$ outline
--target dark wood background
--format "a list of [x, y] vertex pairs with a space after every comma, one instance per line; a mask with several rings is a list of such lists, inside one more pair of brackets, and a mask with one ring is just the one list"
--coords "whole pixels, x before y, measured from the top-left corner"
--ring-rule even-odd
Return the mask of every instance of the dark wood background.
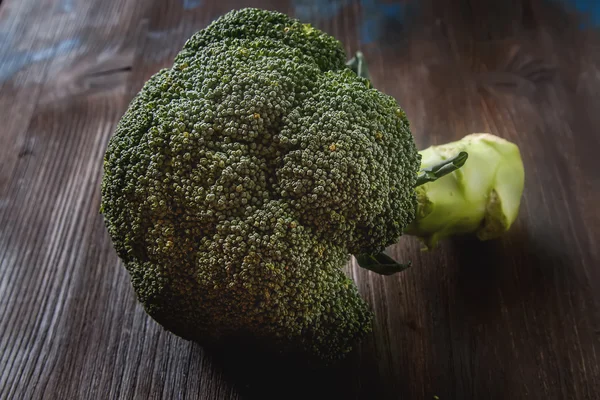
[[[598, 246], [600, 231], [600, 36], [591, 13], [577, 13], [555, 0], [295, 1], [171, 0], [1, 0], [0, 5], [0, 399], [291, 399], [600, 399], [600, 276]], [[187, 38], [219, 15], [244, 5], [272, 8], [296, 15], [343, 40], [349, 54], [360, 48], [367, 56], [375, 86], [397, 98], [408, 114], [419, 147], [455, 140], [471, 132], [491, 132], [520, 144], [526, 168], [526, 189], [518, 222], [504, 239], [482, 244], [467, 238], [445, 241], [438, 250], [423, 254], [417, 241], [406, 237], [393, 249], [398, 257], [414, 261], [415, 267], [397, 276], [383, 277], [350, 266], [349, 270], [376, 314], [374, 332], [343, 364], [323, 371], [302, 371], [285, 364], [269, 369], [264, 360], [222, 357], [166, 332], [145, 314], [136, 301], [128, 276], [114, 252], [98, 211], [103, 152], [118, 120], [146, 79], [171, 61]]]

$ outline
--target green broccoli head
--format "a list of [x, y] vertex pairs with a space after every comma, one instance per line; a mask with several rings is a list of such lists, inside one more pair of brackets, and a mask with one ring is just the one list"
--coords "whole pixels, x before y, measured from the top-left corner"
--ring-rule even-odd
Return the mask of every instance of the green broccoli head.
[[226, 14], [190, 39], [175, 60], [173, 67], [159, 72], [147, 82], [123, 116], [107, 148], [102, 185], [102, 212], [115, 247], [129, 272], [137, 296], [151, 316], [174, 334], [203, 343], [245, 336], [286, 351], [303, 351], [323, 359], [336, 359], [351, 349], [353, 342], [371, 329], [371, 314], [353, 282], [343, 272], [351, 253], [376, 252], [395, 242], [415, 216], [416, 198], [414, 188], [421, 159], [410, 134], [408, 120], [394, 99], [374, 89], [345, 65], [345, 55], [340, 43], [328, 35], [283, 14], [256, 9], [244, 9]]

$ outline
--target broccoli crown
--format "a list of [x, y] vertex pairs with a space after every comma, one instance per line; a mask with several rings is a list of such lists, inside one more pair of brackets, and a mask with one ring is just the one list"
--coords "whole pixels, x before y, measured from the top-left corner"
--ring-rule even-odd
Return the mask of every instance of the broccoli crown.
[[370, 87], [369, 83], [346, 67], [344, 50], [335, 38], [280, 13], [256, 9], [245, 9], [230, 12], [190, 38], [170, 69], [161, 70], [147, 82], [123, 116], [106, 150], [101, 209], [114, 245], [129, 272], [138, 297], [149, 314], [166, 328], [180, 336], [202, 342], [245, 336], [274, 344], [285, 350], [307, 351], [323, 359], [338, 358], [350, 349], [354, 341], [370, 329], [371, 314], [353, 282], [343, 273], [350, 254], [375, 252], [394, 242], [414, 217], [416, 202], [414, 184], [420, 161], [405, 115], [392, 98]]

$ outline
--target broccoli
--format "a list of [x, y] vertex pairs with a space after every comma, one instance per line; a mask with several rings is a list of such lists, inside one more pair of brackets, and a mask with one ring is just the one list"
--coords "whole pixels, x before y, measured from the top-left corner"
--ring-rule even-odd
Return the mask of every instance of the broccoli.
[[391, 97], [373, 88], [368, 80], [354, 72], [339, 41], [325, 33], [278, 12], [249, 8], [229, 12], [190, 38], [175, 59], [172, 68], [161, 70], [148, 80], [120, 120], [106, 150], [101, 191], [101, 210], [112, 242], [129, 273], [138, 298], [149, 315], [168, 330], [184, 338], [207, 344], [225, 342], [237, 338], [249, 338], [259, 346], [287, 353], [300, 352], [320, 360], [341, 359], [371, 328], [372, 314], [353, 281], [343, 271], [351, 255], [374, 257], [394, 243], [409, 226], [417, 235], [436, 237], [436, 223], [428, 221], [443, 209], [441, 205], [427, 216], [421, 199], [440, 205], [443, 201], [430, 183], [421, 186], [430, 197], [415, 189], [423, 161], [434, 159], [417, 151], [405, 113]]

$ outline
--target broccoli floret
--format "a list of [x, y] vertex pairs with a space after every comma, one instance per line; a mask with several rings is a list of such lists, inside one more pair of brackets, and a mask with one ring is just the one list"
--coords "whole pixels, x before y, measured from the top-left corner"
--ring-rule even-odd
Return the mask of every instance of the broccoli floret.
[[346, 66], [344, 49], [333, 37], [280, 13], [255, 9], [243, 9], [226, 14], [192, 37], [176, 58], [172, 68], [160, 71], [147, 82], [123, 116], [109, 144], [105, 158], [101, 209], [114, 246], [129, 272], [137, 296], [151, 316], [174, 334], [206, 344], [244, 336], [286, 351], [304, 351], [326, 361], [340, 357], [371, 329], [372, 313], [343, 269], [352, 254], [376, 253], [395, 242], [415, 216], [417, 202], [414, 189], [420, 161], [405, 115], [394, 99], [372, 88], [368, 80], [356, 75]]
[[189, 39], [171, 67], [160, 71], [146, 83], [122, 117], [105, 153], [101, 209], [116, 251], [129, 272], [134, 289], [148, 314], [172, 333], [204, 344], [220, 343], [239, 338], [283, 352], [302, 352], [323, 361], [340, 358], [371, 329], [372, 313], [343, 268], [354, 254], [361, 266], [385, 275], [407, 268], [381, 252], [405, 233], [419, 236], [430, 246], [446, 236], [475, 231], [481, 239], [494, 238], [508, 229], [516, 217], [523, 188], [523, 167], [517, 147], [491, 135], [472, 135], [458, 142], [417, 152], [406, 115], [393, 98], [373, 88], [367, 78], [367, 66], [361, 53], [346, 64], [343, 48], [335, 38], [280, 13], [250, 8], [228, 13]]

